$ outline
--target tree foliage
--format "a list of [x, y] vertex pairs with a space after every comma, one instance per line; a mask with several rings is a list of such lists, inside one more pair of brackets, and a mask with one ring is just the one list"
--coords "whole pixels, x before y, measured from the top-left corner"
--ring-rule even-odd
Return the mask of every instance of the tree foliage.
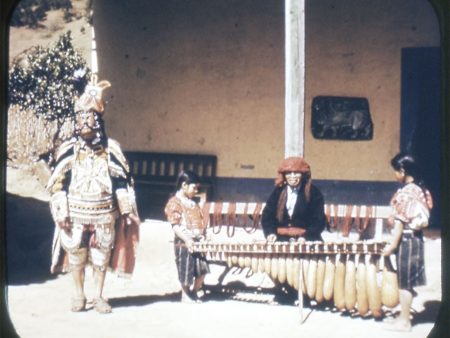
[[62, 35], [54, 46], [49, 48], [35, 47], [27, 54], [22, 62], [16, 61], [12, 66], [9, 75], [9, 104], [17, 105], [23, 109], [31, 109], [36, 114], [50, 120], [57, 120], [60, 125], [65, 119], [73, 117], [73, 108], [75, 97], [81, 94], [89, 78], [89, 70], [85, 60], [73, 47], [70, 31]]

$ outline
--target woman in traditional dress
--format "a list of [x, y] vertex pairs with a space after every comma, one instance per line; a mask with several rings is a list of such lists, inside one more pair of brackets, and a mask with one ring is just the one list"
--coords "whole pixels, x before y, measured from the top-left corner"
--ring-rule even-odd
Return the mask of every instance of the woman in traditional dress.
[[426, 285], [426, 280], [424, 262], [424, 245], [422, 229], [428, 226], [430, 211], [433, 205], [432, 197], [420, 178], [417, 162], [411, 155], [400, 153], [391, 160], [391, 165], [394, 169], [396, 178], [402, 185], [391, 199], [392, 214], [388, 222], [393, 226], [391, 243], [385, 248], [384, 255], [396, 254], [397, 271], [400, 293], [400, 314], [395, 320], [391, 320], [386, 327], [387, 329], [401, 331], [411, 331], [410, 309], [415, 292], [413, 288], [417, 286]]

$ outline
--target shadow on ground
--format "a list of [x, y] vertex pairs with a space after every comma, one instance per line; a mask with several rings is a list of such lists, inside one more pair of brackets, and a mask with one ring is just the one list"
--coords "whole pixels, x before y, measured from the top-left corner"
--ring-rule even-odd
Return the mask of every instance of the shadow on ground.
[[441, 306], [441, 302], [439, 301], [428, 301], [424, 303], [424, 310], [420, 312], [416, 313], [413, 314], [413, 318], [412, 321], [413, 325], [416, 324], [431, 323], [435, 323]]
[[151, 295], [131, 296], [116, 298], [109, 298], [109, 302], [113, 308], [127, 307], [132, 306], [144, 306], [155, 303], [159, 302], [172, 301], [180, 301], [181, 297], [181, 292], [172, 293], [163, 295]]
[[6, 224], [5, 231], [6, 245], [6, 277], [8, 285], [16, 285], [43, 282], [56, 277], [50, 274], [51, 251], [54, 228], [54, 224], [50, 212], [48, 202], [41, 201], [33, 198], [27, 198], [7, 193], [6, 198]]

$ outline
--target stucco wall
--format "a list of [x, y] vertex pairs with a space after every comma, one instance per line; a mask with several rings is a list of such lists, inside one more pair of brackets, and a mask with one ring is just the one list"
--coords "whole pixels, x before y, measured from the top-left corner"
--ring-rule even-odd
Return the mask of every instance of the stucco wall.
[[366, 0], [343, 1], [321, 0], [306, 2], [306, 106], [305, 125], [310, 126], [311, 99], [317, 95], [328, 95], [366, 97], [369, 103], [374, 126], [374, 136], [372, 141], [347, 142], [343, 141], [322, 141], [313, 139], [310, 131], [306, 133], [306, 145], [305, 154], [315, 169], [315, 176], [321, 178], [351, 180], [393, 180], [393, 175], [388, 161], [399, 151], [400, 131], [401, 49], [405, 47], [426, 47], [439, 45], [439, 35], [437, 18], [430, 4], [424, 0], [403, 1], [399, 0], [372, 1]]
[[[94, 25], [96, 31], [100, 78], [109, 79], [113, 85], [106, 93], [108, 104], [106, 118], [109, 135], [119, 141], [126, 150], [136, 150], [217, 154], [219, 160], [218, 176], [226, 177], [271, 178], [284, 153], [284, 2], [277, 0], [215, 1], [211, 0], [183, 1], [120, 1], [94, 0]], [[425, 0], [306, 0], [306, 33], [305, 156], [313, 167], [314, 178], [352, 180], [392, 180], [388, 160], [399, 150], [400, 92], [400, 55], [402, 47], [439, 45], [438, 23], [430, 4]], [[311, 100], [316, 95], [358, 96], [368, 98], [374, 123], [374, 137], [372, 141], [321, 141], [313, 138], [310, 129]]]

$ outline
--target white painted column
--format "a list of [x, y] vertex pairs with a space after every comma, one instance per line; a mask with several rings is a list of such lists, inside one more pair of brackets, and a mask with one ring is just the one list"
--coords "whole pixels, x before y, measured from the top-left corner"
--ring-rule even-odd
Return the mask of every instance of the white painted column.
[[304, 101], [305, 67], [305, 0], [285, 0], [285, 157], [294, 156], [304, 156]]
[[92, 75], [97, 75], [98, 71], [98, 63], [97, 52], [96, 43], [94, 26], [91, 26], [91, 34], [92, 38], [91, 49], [91, 69]]

